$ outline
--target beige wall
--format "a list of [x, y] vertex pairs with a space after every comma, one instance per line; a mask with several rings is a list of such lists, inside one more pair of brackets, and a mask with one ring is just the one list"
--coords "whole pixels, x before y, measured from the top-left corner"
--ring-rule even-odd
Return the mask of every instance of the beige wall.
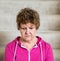
[[16, 19], [16, 16], [18, 12], [21, 8], [28, 7], [30, 7], [38, 11], [40, 15], [41, 20], [39, 21], [41, 21], [41, 25], [38, 31], [37, 30], [37, 35], [41, 36], [46, 42], [50, 43], [53, 48], [54, 55], [55, 61], [60, 61], [60, 53], [59, 55], [60, 51], [60, 1], [52, 0], [51, 1], [47, 0], [40, 0], [36, 1], [38, 0], [32, 0], [34, 1], [30, 0], [32, 1], [26, 0], [23, 1], [19, 0], [0, 0], [0, 61], [2, 61], [4, 52], [5, 45], [9, 42], [13, 40], [15, 37], [20, 35], [19, 32], [16, 27], [16, 21], [15, 23]]

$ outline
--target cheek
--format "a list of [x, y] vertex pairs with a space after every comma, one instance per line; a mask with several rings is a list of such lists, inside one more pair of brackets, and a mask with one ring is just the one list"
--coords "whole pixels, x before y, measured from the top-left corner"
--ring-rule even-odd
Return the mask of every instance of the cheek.
[[36, 34], [36, 30], [33, 30], [32, 33], [34, 36]]
[[21, 37], [22, 36], [24, 36], [24, 32], [20, 30]]
[[22, 36], [23, 35], [26, 34], [24, 32], [20, 32]]

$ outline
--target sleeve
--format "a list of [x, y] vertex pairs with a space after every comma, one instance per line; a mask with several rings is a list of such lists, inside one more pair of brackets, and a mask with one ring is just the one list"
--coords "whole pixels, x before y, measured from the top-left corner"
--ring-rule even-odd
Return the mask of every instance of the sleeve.
[[13, 55], [12, 50], [10, 45], [7, 45], [5, 48], [4, 60], [5, 61], [13, 61]]
[[49, 44], [49, 48], [48, 46], [47, 51], [46, 61], [54, 61], [53, 53], [52, 48]]

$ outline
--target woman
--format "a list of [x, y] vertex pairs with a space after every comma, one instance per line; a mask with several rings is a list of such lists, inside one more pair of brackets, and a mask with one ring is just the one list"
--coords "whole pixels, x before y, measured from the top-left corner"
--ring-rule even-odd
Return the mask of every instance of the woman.
[[52, 49], [50, 45], [51, 44], [46, 43], [41, 37], [35, 35], [37, 30], [38, 30], [38, 29], [40, 25], [40, 24], [39, 20], [40, 22], [39, 15], [35, 10], [29, 8], [25, 8], [23, 9], [18, 13], [16, 21], [17, 23], [17, 27], [21, 34], [21, 36], [19, 36], [11, 42], [7, 44], [5, 51], [5, 54], [4, 61], [54, 61], [53, 56]]

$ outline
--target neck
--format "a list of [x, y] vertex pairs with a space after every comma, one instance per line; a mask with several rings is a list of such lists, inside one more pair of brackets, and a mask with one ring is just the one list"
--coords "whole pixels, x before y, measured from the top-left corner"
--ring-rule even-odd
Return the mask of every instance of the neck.
[[37, 38], [35, 37], [34, 36], [33, 40], [28, 41], [24, 41], [21, 37], [20, 41], [21, 39], [21, 42], [25, 48], [29, 50], [33, 48], [32, 47], [37, 43]]

